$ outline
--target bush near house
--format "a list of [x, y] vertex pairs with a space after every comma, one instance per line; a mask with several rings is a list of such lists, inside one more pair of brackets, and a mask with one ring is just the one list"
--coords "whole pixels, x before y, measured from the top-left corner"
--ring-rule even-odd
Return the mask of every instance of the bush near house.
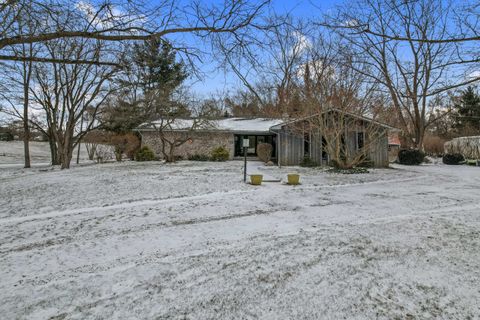
[[151, 161], [155, 160], [155, 155], [151, 149], [147, 146], [144, 146], [137, 151], [135, 155], [135, 160], [138, 161]]
[[270, 144], [266, 143], [261, 143], [257, 145], [257, 154], [259, 159], [265, 163], [268, 163], [271, 159], [273, 148], [274, 147]]
[[229, 152], [225, 147], [221, 146], [212, 150], [211, 155], [211, 160], [214, 161], [227, 161], [229, 158]]
[[425, 155], [422, 151], [414, 149], [402, 149], [401, 151], [400, 149], [398, 156], [399, 162], [400, 164], [409, 165], [418, 165], [422, 163], [424, 161]]
[[112, 134], [110, 138], [109, 144], [114, 146], [116, 161], [122, 161], [122, 155], [125, 154], [131, 159], [135, 159], [134, 158], [135, 153], [139, 150], [140, 146], [140, 140], [135, 134], [131, 133], [126, 133], [122, 134]]
[[449, 165], [457, 165], [465, 161], [465, 159], [463, 155], [459, 153], [455, 153], [451, 154], [445, 154], [442, 159], [443, 163]]
[[425, 152], [427, 155], [435, 157], [439, 157], [443, 155], [444, 153], [444, 145], [446, 141], [446, 140], [441, 138], [437, 136], [430, 135], [426, 135], [424, 139], [424, 144], [423, 144]]
[[476, 160], [471, 159], [467, 160], [464, 162], [468, 165], [473, 166], [480, 166], [480, 160]]

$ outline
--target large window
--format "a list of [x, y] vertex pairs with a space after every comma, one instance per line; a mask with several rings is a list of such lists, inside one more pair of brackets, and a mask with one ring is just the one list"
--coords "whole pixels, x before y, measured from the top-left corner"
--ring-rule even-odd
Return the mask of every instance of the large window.
[[247, 156], [257, 156], [256, 150], [259, 143], [270, 143], [273, 147], [272, 157], [276, 157], [276, 136], [272, 135], [234, 135], [235, 143], [235, 156], [240, 157], [238, 156], [243, 156], [243, 139], [249, 139], [249, 146], [247, 149]]
[[304, 134], [304, 157], [310, 157], [310, 135], [308, 132]]
[[357, 150], [362, 149], [364, 147], [365, 143], [365, 136], [364, 132], [357, 132]]

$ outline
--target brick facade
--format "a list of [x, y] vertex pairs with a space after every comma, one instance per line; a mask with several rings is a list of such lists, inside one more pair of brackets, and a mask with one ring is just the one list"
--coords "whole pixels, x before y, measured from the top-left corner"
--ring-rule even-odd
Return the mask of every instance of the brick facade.
[[[180, 132], [167, 132], [166, 136], [168, 140], [172, 139], [174, 135], [179, 135], [183, 138], [188, 134], [191, 139], [175, 149], [175, 155], [186, 159], [192, 155], [206, 155], [210, 156], [212, 149], [221, 146], [225, 147], [229, 151], [230, 159], [233, 159], [234, 153], [234, 134], [225, 132], [196, 132], [192, 133]], [[163, 158], [162, 151], [161, 153], [162, 144], [161, 140], [156, 132], [152, 131], [145, 131], [141, 133], [142, 137], [142, 146], [146, 145], [154, 151], [158, 157]]]

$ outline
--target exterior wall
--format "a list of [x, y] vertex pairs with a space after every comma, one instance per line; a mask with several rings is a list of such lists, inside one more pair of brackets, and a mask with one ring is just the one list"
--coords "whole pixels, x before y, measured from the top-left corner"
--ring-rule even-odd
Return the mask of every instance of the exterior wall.
[[318, 164], [323, 165], [324, 165], [324, 161], [322, 155], [323, 151], [322, 140], [322, 136], [320, 132], [312, 132], [310, 138], [311, 136], [310, 153], [310, 158]]
[[302, 161], [304, 152], [304, 141], [303, 137], [294, 134], [285, 130], [279, 132], [277, 139], [277, 160], [279, 165], [298, 165]]
[[[189, 136], [191, 139], [175, 149], [175, 155], [186, 159], [192, 155], [210, 155], [212, 150], [217, 147], [222, 146], [228, 150], [230, 155], [230, 159], [233, 159], [234, 153], [234, 133], [218, 132], [168, 132], [165, 137], [169, 140], [173, 139], [175, 136], [185, 138]], [[141, 132], [142, 140], [142, 146], [146, 145], [152, 149], [158, 157], [163, 158], [161, 150], [162, 148], [162, 143], [160, 138], [156, 132], [152, 131]]]
[[388, 139], [387, 130], [385, 130], [383, 134], [374, 145], [371, 146], [369, 156], [370, 158], [373, 162], [375, 167], [380, 168], [389, 166], [388, 143]]
[[[298, 165], [304, 157], [304, 139], [301, 135], [296, 135], [284, 127], [283, 129], [278, 132], [278, 137], [277, 141], [278, 147], [278, 157], [279, 165]], [[369, 158], [372, 160], [375, 167], [388, 167], [389, 163], [388, 148], [388, 141], [387, 132], [386, 129], [376, 143], [370, 146]], [[322, 158], [322, 134], [313, 132], [310, 135], [310, 158], [321, 165], [328, 165]], [[348, 131], [346, 135], [347, 139], [346, 140], [347, 145], [350, 150], [356, 150], [356, 131]]]

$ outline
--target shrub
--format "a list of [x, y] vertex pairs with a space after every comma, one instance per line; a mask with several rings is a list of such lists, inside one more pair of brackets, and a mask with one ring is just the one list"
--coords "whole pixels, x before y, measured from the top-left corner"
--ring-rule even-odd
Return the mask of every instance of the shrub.
[[211, 158], [207, 155], [201, 154], [194, 154], [196, 155], [192, 155], [188, 156], [188, 160], [193, 161], [209, 161], [210, 159]]
[[452, 154], [448, 153], [444, 155], [442, 159], [443, 163], [449, 165], [457, 165], [464, 161], [465, 161], [464, 157], [462, 154], [458, 153], [454, 153]]
[[114, 146], [116, 159], [117, 161], [121, 161], [123, 154], [127, 154], [128, 158], [133, 159], [135, 154], [140, 147], [140, 140], [135, 134], [131, 133], [125, 133], [123, 134], [113, 134], [110, 138], [109, 143]]
[[466, 160], [466, 164], [472, 166], [476, 166], [478, 165], [477, 162], [480, 161], [480, 160], [473, 160], [469, 159], [471, 160]]
[[446, 140], [441, 138], [437, 136], [430, 135], [426, 135], [424, 139], [424, 144], [423, 142], [425, 152], [427, 155], [437, 157], [442, 156], [444, 153], [444, 145], [446, 141]]
[[151, 149], [147, 146], [144, 146], [137, 151], [135, 155], [135, 160], [138, 161], [151, 161], [155, 160], [155, 155]]
[[0, 141], [13, 141], [14, 139], [14, 137], [12, 133], [10, 132], [5, 132], [1, 133], [0, 131]]
[[257, 145], [257, 154], [260, 160], [264, 162], [264, 163], [268, 163], [271, 159], [273, 148], [274, 147], [270, 144], [266, 143], [261, 143]]
[[299, 165], [302, 167], [316, 167], [319, 165], [316, 162], [309, 157], [304, 157], [302, 161], [301, 161]]
[[221, 146], [212, 150], [211, 155], [211, 160], [214, 161], [227, 161], [229, 158], [229, 152], [225, 147]]
[[399, 162], [400, 164], [409, 165], [418, 165], [422, 163], [424, 161], [425, 155], [422, 151], [415, 149], [402, 149], [401, 151], [400, 149], [398, 156]]

